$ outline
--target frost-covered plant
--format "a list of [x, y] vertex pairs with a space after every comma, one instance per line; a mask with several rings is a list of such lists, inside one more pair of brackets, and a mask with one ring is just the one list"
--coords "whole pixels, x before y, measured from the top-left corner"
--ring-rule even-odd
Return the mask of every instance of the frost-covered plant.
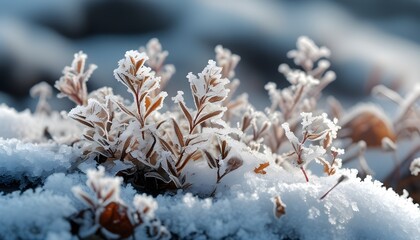
[[[331, 120], [327, 118], [327, 114], [324, 113], [318, 116], [313, 116], [312, 113], [301, 113], [302, 119], [301, 126], [302, 124], [302, 137], [300, 141], [290, 129], [288, 122], [282, 124], [287, 138], [291, 143], [293, 151], [282, 156], [287, 159], [292, 159], [292, 161], [298, 165], [304, 174], [307, 181], [308, 181], [308, 177], [304, 169], [304, 165], [306, 165], [313, 160], [314, 160], [323, 164], [325, 172], [329, 175], [335, 174], [337, 168], [341, 168], [341, 159], [336, 157], [344, 153], [344, 150], [331, 147], [332, 140], [337, 137], [337, 131], [341, 128], [335, 124], [337, 124], [337, 119]], [[328, 151], [331, 158], [331, 162], [327, 161], [324, 157]], [[318, 144], [309, 144], [309, 146], [304, 145], [309, 141]]]
[[74, 193], [88, 208], [81, 211], [71, 218], [77, 235], [82, 238], [92, 237], [94, 235], [103, 236], [107, 239], [119, 239], [137, 235], [137, 229], [144, 232], [143, 237], [159, 239], [165, 238], [169, 238], [170, 234], [160, 223], [155, 217], [154, 213], [157, 208], [157, 204], [153, 198], [144, 194], [135, 196], [133, 202], [134, 208], [130, 207], [121, 200], [119, 195], [122, 179], [117, 177], [106, 177], [104, 168], [101, 166], [96, 170], [88, 170], [86, 184], [89, 188], [91, 193], [85, 192], [81, 187], [77, 186], [72, 189]]
[[280, 116], [283, 121], [295, 120], [295, 118], [302, 112], [309, 112], [315, 110], [316, 104], [316, 100], [324, 88], [336, 78], [335, 73], [331, 71], [327, 71], [330, 65], [329, 61], [321, 58], [329, 57], [330, 51], [325, 47], [318, 48], [312, 40], [306, 37], [300, 37], [297, 41], [297, 49], [289, 52], [288, 57], [293, 59], [296, 65], [300, 66], [304, 70], [296, 69], [292, 69], [286, 64], [282, 64], [279, 66], [279, 70], [286, 78], [290, 82], [291, 86], [281, 90], [277, 90], [274, 83], [267, 84], [266, 87], [272, 102], [271, 111], [279, 108], [281, 112]]
[[[266, 86], [272, 101], [271, 109], [265, 113], [256, 111], [248, 102], [245, 94], [233, 100], [232, 96], [240, 81], [235, 78], [232, 82], [226, 77], [233, 78], [240, 57], [219, 45], [215, 49], [217, 62], [210, 60], [202, 72], [197, 75], [189, 73], [187, 77], [189, 82], [194, 104], [192, 109], [185, 103], [182, 90], [172, 99], [179, 109], [164, 113], [159, 112], [163, 106], [167, 93], [160, 90], [162, 79], [168, 80], [172, 74], [173, 67], [164, 64], [167, 55], [157, 39], [151, 39], [142, 52], [128, 51], [123, 59], [118, 62], [118, 67], [114, 72], [115, 78], [127, 87], [133, 98], [132, 104], [113, 94], [112, 89], [102, 88], [87, 95], [85, 81], [81, 81], [78, 94], [90, 100], [76, 101], [79, 105], [68, 114], [86, 127], [80, 144], [86, 157], [95, 156], [98, 162], [112, 168], [118, 160], [124, 162], [125, 166], [118, 174], [135, 186], [146, 191], [158, 192], [164, 190], [190, 187], [187, 177], [198, 173], [186, 174], [189, 163], [206, 161], [210, 169], [215, 169], [215, 184], [220, 183], [225, 176], [243, 165], [243, 161], [236, 150], [232, 151], [231, 145], [242, 143], [248, 145], [251, 151], [262, 151], [271, 150], [282, 164], [286, 158], [298, 165], [306, 175], [303, 166], [314, 159], [323, 164], [327, 174], [331, 175], [339, 165], [338, 151], [330, 148], [331, 142], [336, 136], [338, 127], [324, 115], [313, 117], [311, 112], [316, 111], [316, 101], [323, 87], [335, 78], [334, 72], [326, 72], [329, 62], [320, 58], [329, 56], [329, 51], [325, 48], [319, 48], [308, 38], [303, 37], [298, 40], [298, 50], [290, 51], [289, 56], [305, 70], [293, 70], [283, 64], [279, 68], [291, 84], [287, 89], [276, 90], [274, 82]], [[73, 72], [83, 73], [85, 54], [76, 54], [72, 66], [65, 69], [65, 76], [58, 81], [56, 86], [60, 85]], [[255, 169], [255, 173], [263, 173], [270, 163], [266, 162]], [[303, 115], [302, 128], [297, 128], [298, 117], [302, 111], [309, 112]], [[302, 143], [290, 136], [302, 130]], [[283, 146], [287, 139], [292, 143], [291, 147]], [[306, 139], [318, 144], [306, 146]], [[330, 162], [324, 158], [327, 153], [332, 156]], [[294, 154], [285, 153], [290, 149], [294, 150]]]
[[30, 94], [32, 98], [39, 98], [35, 113], [40, 114], [48, 114], [51, 112], [51, 108], [47, 101], [52, 95], [52, 89], [50, 85], [48, 83], [44, 82], [40, 82], [32, 87], [30, 90]]
[[[297, 42], [297, 49], [290, 51], [288, 55], [300, 69], [293, 69], [284, 63], [279, 66], [279, 70], [291, 85], [282, 89], [277, 89], [275, 83], [268, 83], [266, 87], [272, 103], [270, 108], [263, 112], [257, 111], [248, 103], [246, 94], [234, 99], [233, 94], [239, 84], [239, 80], [228, 80], [235, 77], [235, 69], [241, 57], [220, 46], [215, 47], [216, 61], [210, 60], [202, 72], [197, 75], [189, 73], [187, 77], [189, 82], [194, 104], [192, 108], [185, 102], [182, 90], [172, 99], [178, 108], [168, 112], [160, 112], [168, 93], [161, 91], [162, 81], [168, 81], [174, 71], [173, 66], [163, 64], [169, 52], [163, 50], [157, 38], [150, 40], [145, 48], [139, 48], [145, 52], [128, 51], [118, 65], [114, 72], [115, 78], [125, 86], [133, 97], [133, 104], [112, 93], [112, 89], [104, 88], [82, 95], [90, 98], [70, 112], [71, 117], [86, 126], [83, 136], [84, 140], [80, 142], [86, 157], [95, 156], [98, 162], [112, 168], [120, 160], [126, 165], [118, 174], [138, 188], [155, 193], [162, 190], [186, 188], [193, 184], [188, 181], [189, 176], [197, 174], [187, 166], [191, 163], [206, 161], [210, 169], [215, 169], [216, 185], [229, 173], [243, 166], [243, 161], [230, 146], [239, 143], [247, 144], [250, 151], [262, 152], [270, 151], [278, 164], [286, 167], [289, 163], [296, 164], [309, 180], [305, 170], [308, 163], [314, 160], [323, 165], [326, 175], [333, 175], [341, 165], [340, 155], [344, 154], [344, 150], [332, 146], [333, 139], [350, 137], [359, 147], [359, 158], [362, 165], [368, 167], [363, 155], [366, 148], [381, 145], [390, 150], [395, 149], [394, 141], [404, 132], [404, 128], [394, 134], [394, 130], [382, 111], [375, 107], [355, 109], [352, 114], [342, 115], [338, 101], [329, 100], [336, 105], [333, 114], [344, 126], [345, 132], [338, 135], [338, 120], [329, 120], [322, 109], [317, 109], [317, 102], [323, 89], [335, 79], [335, 73], [328, 70], [330, 63], [326, 58], [331, 54], [327, 48], [317, 46], [308, 37], [300, 37]], [[418, 97], [415, 90], [405, 103], [395, 93], [391, 93], [395, 101], [399, 101], [402, 108], [399, 119], [408, 117], [415, 118], [413, 105]], [[86, 55], [76, 54], [72, 66], [65, 69], [65, 76], [57, 82], [57, 86], [71, 71], [82, 72]], [[266, 162], [255, 168], [254, 172], [263, 174], [270, 163]], [[361, 128], [364, 122], [370, 123], [371, 128]]]
[[[194, 101], [194, 110], [188, 108], [183, 99], [183, 92], [179, 92], [173, 99], [179, 107], [178, 113], [159, 113], [167, 93], [160, 91], [161, 77], [156, 77], [168, 52], [162, 52], [161, 46], [157, 40], [151, 40], [145, 50], [152, 55], [151, 68], [145, 65], [149, 59], [145, 52], [128, 51], [123, 59], [118, 63], [118, 68], [114, 71], [114, 75], [118, 81], [124, 84], [133, 97], [133, 104], [129, 104], [121, 98], [112, 94], [112, 89], [104, 88], [95, 91], [89, 94], [87, 104], [77, 106], [68, 114], [86, 127], [83, 136], [84, 140], [80, 143], [86, 157], [94, 156], [99, 163], [109, 166], [115, 165], [114, 161], [122, 161], [127, 165], [126, 169], [118, 173], [134, 185], [144, 190], [153, 192], [168, 189], [184, 188], [190, 185], [186, 180], [184, 170], [189, 162], [201, 159], [209, 161], [209, 166], [217, 169], [217, 183], [226, 175], [242, 165], [242, 160], [233, 155], [228, 155], [228, 141], [223, 138], [230, 134], [228, 124], [221, 119], [227, 108], [223, 106], [230, 90], [226, 86], [230, 81], [222, 76], [222, 68], [217, 66], [215, 62], [210, 60], [207, 66], [198, 76], [191, 73], [187, 76], [189, 81]], [[224, 153], [222, 158], [209, 156], [217, 155], [217, 151]], [[216, 148], [205, 148], [207, 144]]]
[[62, 93], [57, 96], [62, 97], [67, 97], [78, 105], [86, 105], [88, 100], [87, 89], [86, 83], [97, 66], [91, 63], [85, 70], [87, 55], [80, 51], [74, 55], [74, 59], [71, 66], [66, 66], [63, 70], [63, 76], [56, 82], [55, 87]]
[[171, 64], [165, 64], [166, 59], [169, 54], [167, 50], [162, 50], [162, 46], [157, 38], [152, 38], [146, 45], [146, 47], [140, 47], [139, 50], [141, 52], [145, 52], [149, 59], [146, 63], [146, 66], [148, 66], [154, 71], [157, 76], [161, 78], [160, 84], [160, 88], [163, 89], [167, 84], [170, 79], [175, 72], [175, 67]]

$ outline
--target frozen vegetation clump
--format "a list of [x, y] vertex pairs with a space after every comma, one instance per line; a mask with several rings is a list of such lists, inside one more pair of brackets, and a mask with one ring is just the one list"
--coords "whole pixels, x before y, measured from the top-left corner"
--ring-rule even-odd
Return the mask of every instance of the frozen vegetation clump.
[[[67, 97], [77, 105], [68, 113], [52, 111], [48, 104], [52, 89], [44, 83], [34, 86], [30, 93], [40, 101], [34, 114], [27, 111], [19, 113], [5, 105], [0, 106], [0, 118], [7, 128], [0, 129], [0, 186], [4, 193], [0, 198], [0, 214], [12, 217], [0, 219], [0, 238], [5, 239], [205, 239], [311, 239], [334, 238], [357, 239], [408, 239], [419, 235], [420, 210], [406, 192], [401, 196], [370, 177], [372, 171], [364, 155], [368, 150], [378, 148], [395, 155], [400, 144], [412, 139], [415, 145], [401, 162], [396, 159], [396, 173], [389, 174], [391, 183], [404, 169], [417, 176], [419, 171], [419, 159], [412, 161], [419, 152], [419, 85], [404, 97], [383, 85], [374, 88], [374, 94], [391, 100], [397, 104], [396, 119], [390, 119], [379, 106], [364, 103], [345, 112], [336, 98], [329, 98], [327, 107], [318, 106], [322, 90], [337, 77], [329, 68], [330, 51], [325, 47], [319, 47], [307, 37], [299, 37], [296, 49], [287, 53], [298, 68], [282, 64], [279, 69], [289, 83], [289, 87], [278, 89], [274, 82], [265, 86], [272, 104], [263, 111], [256, 110], [249, 102], [246, 94], [234, 94], [240, 82], [235, 74], [240, 57], [219, 45], [215, 48], [215, 60], [209, 60], [201, 72], [187, 74], [192, 102], [186, 102], [182, 91], [171, 97], [163, 88], [175, 73], [175, 66], [165, 63], [168, 53], [155, 38], [144, 47], [126, 52], [114, 72], [114, 77], [129, 91], [130, 99], [115, 95], [112, 89], [105, 87], [89, 92], [86, 83], [97, 66], [87, 64], [87, 55], [81, 52], [75, 54], [72, 64], [63, 70], [63, 76], [54, 84], [61, 97]], [[358, 159], [360, 171], [343, 168], [343, 164]]]

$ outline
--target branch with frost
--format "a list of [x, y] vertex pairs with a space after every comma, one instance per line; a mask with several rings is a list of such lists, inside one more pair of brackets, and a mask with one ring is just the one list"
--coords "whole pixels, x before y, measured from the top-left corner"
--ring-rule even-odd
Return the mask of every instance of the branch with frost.
[[398, 93], [393, 90], [386, 87], [387, 86], [381, 85], [375, 86], [372, 90], [372, 94], [377, 97], [380, 97], [388, 99], [397, 105], [397, 113], [393, 121], [393, 126], [395, 129], [395, 135], [400, 139], [405, 138], [409, 138], [414, 136], [420, 134], [420, 128], [417, 123], [420, 121], [420, 105], [417, 103], [420, 98], [420, 85], [416, 84], [405, 96], [402, 96]]
[[30, 94], [32, 98], [36, 98], [37, 97], [39, 98], [37, 106], [35, 112], [37, 114], [47, 114], [51, 113], [51, 108], [47, 101], [52, 95], [52, 89], [50, 85], [46, 82], [40, 82], [32, 87], [30, 90]]
[[60, 92], [59, 97], [67, 97], [78, 105], [87, 105], [87, 99], [88, 94], [86, 84], [94, 70], [98, 67], [94, 64], [90, 64], [86, 69], [85, 63], [86, 64], [87, 55], [81, 51], [74, 55], [74, 59], [71, 66], [66, 66], [63, 71], [63, 75], [60, 79], [56, 81], [55, 86]]
[[155, 72], [156, 76], [160, 77], [160, 88], [163, 89], [167, 84], [175, 72], [175, 67], [171, 64], [165, 64], [166, 59], [169, 54], [168, 51], [163, 51], [162, 46], [157, 38], [153, 38], [148, 41], [145, 47], [140, 47], [138, 51], [143, 52], [150, 58], [145, 64]]
[[335, 79], [335, 73], [331, 71], [328, 71], [330, 64], [328, 60], [321, 58], [325, 58], [329, 57], [330, 53], [328, 49], [324, 47], [320, 48], [313, 43], [313, 41], [306, 37], [300, 37], [297, 42], [297, 49], [289, 52], [288, 57], [293, 59], [296, 65], [301, 66], [304, 70], [296, 69], [292, 69], [286, 64], [281, 64], [279, 67], [279, 72], [283, 74], [292, 86], [278, 91], [274, 83], [270, 83], [266, 85], [266, 89], [268, 92], [272, 103], [271, 112], [278, 108], [281, 110], [284, 120], [287, 121], [294, 118], [299, 113], [304, 111], [308, 112], [314, 110], [316, 102], [315, 99], [319, 97], [321, 90]]
[[[175, 132], [175, 141], [167, 141], [162, 139], [163, 144], [169, 151], [173, 153], [172, 163], [175, 167], [179, 175], [186, 166], [188, 162], [194, 159], [202, 157], [198, 146], [202, 143], [207, 142], [210, 138], [205, 135], [199, 128], [203, 128], [205, 124], [210, 124], [214, 121], [221, 119], [226, 109], [221, 105], [227, 96], [229, 91], [225, 86], [229, 83], [228, 79], [222, 77], [221, 73], [222, 68], [216, 66], [216, 62], [210, 60], [208, 64], [198, 76], [189, 73], [187, 77], [189, 81], [196, 109], [195, 111], [190, 110], [186, 105], [184, 100], [182, 91], [178, 91], [178, 95], [173, 98], [174, 103], [178, 104], [180, 110], [186, 120], [187, 126], [178, 126], [177, 120], [173, 120], [173, 125]], [[171, 146], [170, 142], [177, 142]]]
[[114, 70], [114, 74], [115, 78], [126, 86], [129, 92], [133, 95], [135, 107], [134, 111], [126, 107], [121, 103], [116, 102], [123, 112], [134, 117], [139, 121], [141, 128], [145, 127], [147, 119], [152, 113], [162, 108], [164, 99], [168, 94], [165, 92], [161, 92], [154, 96], [153, 92], [160, 88], [160, 77], [155, 77], [155, 73], [151, 71], [151, 68], [144, 66], [145, 62], [150, 58], [144, 53], [140, 53], [137, 51], [127, 51], [125, 55], [125, 59], [121, 59], [118, 63], [118, 68]]
[[[285, 135], [291, 144], [293, 151], [284, 155], [285, 158], [288, 159], [297, 164], [302, 171], [307, 181], [309, 180], [304, 167], [306, 165], [313, 160], [315, 160], [323, 165], [325, 171], [329, 176], [335, 173], [335, 168], [341, 167], [341, 159], [337, 158], [337, 156], [343, 154], [344, 150], [331, 147], [332, 142], [337, 136], [337, 131], [341, 128], [335, 124], [337, 124], [337, 119], [332, 120], [328, 119], [325, 113], [318, 116], [313, 116], [312, 113], [301, 113], [302, 119], [301, 123], [302, 127], [302, 138], [300, 141], [297, 137], [290, 129], [288, 122], [282, 124], [285, 134]], [[331, 162], [327, 161], [324, 156], [328, 153], [326, 152], [329, 151], [332, 158]], [[317, 143], [317, 145], [311, 145], [307, 146], [307, 140], [313, 143]]]
[[223, 106], [226, 107], [226, 111], [223, 117], [224, 120], [228, 121], [234, 116], [240, 116], [243, 111], [249, 103], [247, 94], [242, 94], [233, 100], [233, 97], [240, 83], [239, 79], [235, 79], [235, 69], [241, 59], [239, 55], [232, 53], [229, 49], [225, 48], [221, 45], [217, 45], [215, 48], [215, 52], [216, 66], [223, 68], [221, 73], [223, 78], [227, 78], [231, 80], [226, 86], [229, 92], [226, 98], [223, 102]]

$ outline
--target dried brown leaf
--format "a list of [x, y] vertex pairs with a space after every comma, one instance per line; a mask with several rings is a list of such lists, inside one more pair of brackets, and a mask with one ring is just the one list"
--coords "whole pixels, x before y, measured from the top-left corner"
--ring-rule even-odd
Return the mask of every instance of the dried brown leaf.
[[174, 151], [173, 150], [169, 144], [163, 139], [160, 137], [158, 137], [159, 141], [164, 148], [166, 150], [171, 152], [173, 156], [174, 155], [175, 155]]
[[230, 158], [227, 162], [227, 171], [231, 172], [232, 171], [236, 170], [237, 169], [243, 165], [243, 160], [238, 158], [239, 157], [234, 157]]
[[[162, 107], [164, 97], [163, 99], [163, 97], [159, 97], [151, 106], [147, 111], [144, 118], [146, 119], [152, 112], [157, 110], [158, 109]], [[147, 101], [147, 98], [146, 99]]]
[[204, 122], [205, 121], [215, 117], [220, 114], [223, 113], [223, 110], [217, 110], [219, 111], [215, 111], [207, 114], [202, 117], [198, 120], [197, 119], [196, 125], [198, 125]]
[[210, 168], [212, 169], [217, 167], [217, 163], [215, 159], [213, 157], [207, 150], [203, 150], [203, 152], [204, 152], [206, 156], [208, 161], [207, 161]]
[[121, 110], [131, 116], [136, 118], [136, 115], [132, 112], [126, 107], [122, 104], [116, 101], [115, 102]]
[[177, 172], [181, 172], [185, 167], [189, 161], [190, 160], [191, 160], [194, 155], [197, 151], [196, 149], [194, 152], [188, 155], [187, 156], [183, 161], [181, 165], [177, 168]]
[[154, 148], [156, 143], [156, 138], [153, 134], [152, 136], [153, 138], [153, 142], [149, 150], [146, 155], [147, 158], [149, 158], [152, 154], [154, 152]]
[[92, 128], [94, 128], [94, 125], [91, 123], [80, 118], [72, 117], [73, 119], [86, 126]]
[[266, 174], [265, 168], [266, 168], [270, 165], [269, 162], [266, 162], [259, 165], [259, 166], [254, 169], [254, 172], [257, 174]]
[[179, 102], [179, 105], [184, 114], [184, 115], [187, 119], [189, 123], [190, 129], [191, 130], [192, 130], [193, 122], [192, 116], [191, 115], [189, 111], [186, 107], [183, 102]]
[[145, 61], [145, 59], [143, 58], [141, 59], [135, 64], [136, 72], [142, 67]]
[[150, 106], [152, 101], [151, 98], [152, 97], [146, 96], [145, 101], [145, 106], [146, 110], [148, 110]]
[[95, 208], [95, 204], [93, 200], [92, 199], [91, 200], [89, 196], [82, 192], [77, 192], [77, 195], [83, 199], [85, 203], [89, 205], [91, 208]]
[[211, 97], [208, 101], [211, 103], [219, 102], [224, 100], [225, 97], [219, 96], [215, 96]]
[[181, 131], [179, 126], [174, 119], [172, 119], [175, 132], [179, 143], [181, 147], [184, 147], [185, 145], [183, 138], [183, 136], [182, 131]]
[[104, 202], [108, 200], [114, 195], [115, 191], [115, 189], [111, 189], [109, 192], [103, 199]]

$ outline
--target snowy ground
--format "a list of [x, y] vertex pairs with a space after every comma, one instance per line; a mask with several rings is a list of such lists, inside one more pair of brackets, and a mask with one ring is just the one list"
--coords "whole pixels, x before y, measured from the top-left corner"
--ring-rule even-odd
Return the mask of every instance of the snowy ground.
[[[219, 239], [228, 237], [242, 239], [384, 239], [414, 239], [419, 236], [420, 208], [409, 199], [381, 186], [380, 182], [372, 181], [369, 177], [363, 181], [356, 177], [356, 170], [343, 169], [331, 177], [320, 177], [309, 173], [310, 182], [307, 183], [300, 173], [291, 172], [275, 165], [269, 155], [257, 154], [243, 148], [242, 157], [247, 159], [240, 171], [233, 172], [220, 183], [214, 198], [201, 197], [180, 190], [176, 195], [159, 195], [155, 200], [158, 205], [155, 215], [172, 235], [185, 239]], [[3, 130], [2, 135], [7, 138], [0, 139], [1, 182], [5, 184], [14, 180], [23, 183], [22, 187], [31, 182], [36, 182], [37, 187], [23, 192], [3, 193], [0, 197], [0, 238], [5, 239], [72, 239], [70, 224], [66, 219], [85, 207], [70, 190], [75, 186], [81, 186], [86, 192], [92, 193], [85, 185], [86, 178], [85, 171], [93, 166], [88, 162], [80, 166], [81, 172], [71, 168], [79, 152], [74, 148], [39, 137], [41, 129], [55, 121], [53, 117], [44, 122], [27, 112], [18, 113], [5, 106], [1, 106], [0, 111], [3, 118], [2, 122], [9, 124], [8, 129], [20, 127], [21, 132], [13, 134]], [[136, 192], [131, 185], [121, 187], [121, 200], [130, 204]], [[285, 214], [279, 218], [275, 217], [274, 200], [279, 195], [286, 208]], [[256, 174], [253, 170], [258, 164], [267, 160], [272, 163], [266, 174]], [[333, 186], [341, 175], [348, 176], [348, 180], [342, 183], [324, 199], [319, 199], [329, 188]], [[214, 175], [201, 175], [203, 185], [197, 188], [214, 187]], [[36, 135], [41, 143], [32, 143], [27, 140]], [[138, 228], [136, 235], [142, 236], [144, 230]], [[61, 131], [51, 131], [53, 139]], [[64, 127], [67, 120], [61, 120]], [[206, 164], [198, 167], [208, 168]], [[23, 125], [23, 121], [32, 123]]]

